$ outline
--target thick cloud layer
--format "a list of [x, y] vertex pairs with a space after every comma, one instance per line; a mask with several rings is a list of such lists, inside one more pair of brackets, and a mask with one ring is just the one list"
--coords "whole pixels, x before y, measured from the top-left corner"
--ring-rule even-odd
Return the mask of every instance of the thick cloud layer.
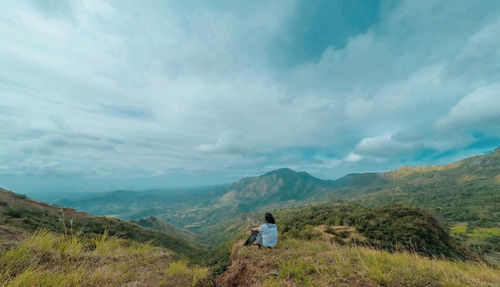
[[500, 141], [500, 1], [353, 1], [348, 6], [341, 0], [316, 3], [305, 1], [198, 2], [83, 1], [13, 1], [0, 10], [0, 185], [22, 191], [139, 188], [222, 183], [284, 166], [307, 171], [319, 177], [334, 178], [350, 172], [381, 171], [407, 165], [443, 163], [474, 154], [491, 151]]

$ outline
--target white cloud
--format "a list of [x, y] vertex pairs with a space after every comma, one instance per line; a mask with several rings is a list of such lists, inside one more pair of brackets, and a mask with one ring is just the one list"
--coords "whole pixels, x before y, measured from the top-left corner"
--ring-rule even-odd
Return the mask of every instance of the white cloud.
[[353, 162], [351, 163], [357, 162], [363, 159], [363, 156], [360, 155], [353, 152], [349, 153], [344, 159], [344, 161], [349, 162]]
[[379, 157], [388, 157], [393, 156], [400, 153], [414, 151], [417, 147], [415, 143], [411, 142], [399, 141], [396, 136], [389, 134], [385, 134], [378, 136], [365, 138], [359, 142], [359, 143], [356, 147], [356, 152], [362, 155], [372, 156]]
[[[492, 130], [498, 118], [498, 83], [500, 55], [498, 32], [499, 25], [498, 1], [471, 6], [465, 1], [405, 1], [380, 15], [380, 21], [361, 34], [351, 36], [343, 48], [328, 47], [319, 59], [287, 69], [272, 66], [267, 49], [269, 45], [297, 13], [292, 2], [252, 3], [235, 12], [230, 7], [214, 8], [205, 3], [196, 7], [170, 2], [160, 4], [152, 3], [85, 1], [61, 2], [55, 7], [39, 1], [32, 5], [16, 0], [0, 11], [0, 101], [0, 156], [3, 162], [0, 174], [56, 174], [63, 169], [86, 176], [102, 176], [115, 173], [124, 176], [144, 175], [173, 176], [180, 172], [207, 172], [240, 175], [247, 171], [258, 173], [271, 166], [290, 166], [331, 177], [367, 168], [381, 170], [399, 163], [401, 157], [424, 148], [446, 149], [464, 147], [474, 140], [470, 132], [445, 127], [470, 125], [477, 132], [500, 136]], [[292, 150], [298, 150], [301, 155], [285, 156]]]
[[[450, 129], [455, 128], [484, 128], [493, 127], [498, 130], [500, 121], [500, 83], [496, 83], [482, 87], [467, 95], [463, 98], [454, 106], [450, 110], [446, 115], [437, 121], [437, 127]], [[494, 135], [500, 136], [500, 131]]]

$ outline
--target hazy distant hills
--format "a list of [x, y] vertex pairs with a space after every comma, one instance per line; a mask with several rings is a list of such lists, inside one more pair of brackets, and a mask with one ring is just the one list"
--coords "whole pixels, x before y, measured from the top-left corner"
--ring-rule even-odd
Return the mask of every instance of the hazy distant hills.
[[63, 199], [56, 202], [59, 205], [68, 206], [87, 211], [95, 215], [103, 215], [117, 217], [129, 220], [135, 220], [152, 216], [158, 217], [174, 224], [184, 222], [183, 217], [187, 216], [186, 211], [193, 211], [202, 210], [217, 203], [218, 199], [227, 192], [225, 185], [221, 187], [212, 187], [182, 190], [183, 191], [161, 190], [135, 191], [124, 191], [120, 190], [104, 193], [97, 196], [79, 200], [71, 200]]
[[389, 203], [400, 203], [415, 206], [427, 207], [446, 219], [454, 221], [463, 221], [484, 226], [498, 226], [500, 215], [500, 151], [498, 150], [489, 154], [469, 158], [449, 164], [438, 166], [402, 167], [396, 170], [385, 173], [376, 174], [374, 178], [357, 185], [350, 184], [323, 195], [322, 199], [353, 199], [367, 206], [378, 206]]
[[108, 231], [110, 235], [116, 235], [122, 238], [134, 240], [140, 242], [154, 241], [155, 245], [162, 246], [186, 256], [193, 256], [200, 252], [198, 247], [190, 241], [190, 237], [183, 237], [183, 232], [166, 232], [166, 230], [151, 230], [132, 223], [117, 219], [102, 217], [96, 217], [84, 212], [79, 212], [71, 208], [65, 208], [36, 201], [26, 197], [0, 188], [0, 251], [4, 245], [8, 247], [35, 231], [41, 229], [49, 230], [56, 233], [73, 234], [79, 234], [85, 237], [90, 237]]
[[195, 234], [184, 229], [181, 229], [167, 222], [155, 217], [151, 216], [150, 217], [144, 218], [133, 222], [138, 225], [149, 229], [159, 231], [163, 233], [180, 236], [183, 238], [187, 238], [193, 242], [197, 240], [197, 236]]
[[336, 200], [355, 200], [367, 206], [377, 206], [389, 203], [397, 203], [430, 208], [434, 213], [452, 221], [463, 221], [485, 226], [497, 226], [500, 215], [500, 150], [492, 153], [469, 158], [446, 165], [438, 166], [404, 167], [387, 173], [372, 173], [350, 174], [336, 180], [324, 180], [316, 178], [307, 173], [284, 168], [273, 171], [260, 176], [244, 178], [230, 185], [179, 191], [162, 192], [161, 190], [144, 192], [116, 191], [84, 200], [57, 202], [60, 204], [89, 212], [95, 215], [109, 215], [127, 219], [137, 219], [154, 216], [178, 226], [196, 230], [245, 213], [294, 206], [303, 204]]

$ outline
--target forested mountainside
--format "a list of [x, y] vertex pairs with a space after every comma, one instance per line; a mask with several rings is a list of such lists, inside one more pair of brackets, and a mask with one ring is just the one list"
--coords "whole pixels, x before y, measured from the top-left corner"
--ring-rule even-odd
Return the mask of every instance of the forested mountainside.
[[[353, 199], [367, 206], [376, 206], [391, 203], [401, 203], [414, 206], [427, 207], [448, 221], [466, 222], [475, 226], [494, 227], [499, 227], [500, 209], [500, 149], [488, 154], [469, 158], [446, 165], [436, 166], [402, 167], [396, 170], [379, 174], [370, 180], [366, 180], [366, 174], [354, 175], [353, 180], [357, 183], [351, 183], [340, 188], [329, 194], [324, 194], [324, 199]], [[358, 177], [363, 178], [363, 183], [359, 183]]]
[[160, 191], [138, 192], [117, 191], [84, 200], [70, 201], [61, 201], [60, 204], [89, 212], [94, 215], [105, 215], [134, 220], [150, 216], [154, 216], [180, 227], [196, 231], [215, 224], [223, 220], [230, 219], [244, 213], [302, 205], [306, 203], [319, 203], [334, 200], [354, 200], [366, 206], [378, 206], [390, 203], [396, 203], [427, 208], [450, 226], [457, 221], [470, 227], [498, 228], [500, 215], [500, 149], [492, 153], [473, 157], [442, 166], [405, 167], [389, 172], [377, 173], [351, 174], [336, 180], [324, 180], [316, 178], [304, 172], [298, 172], [288, 169], [281, 169], [255, 177], [244, 178], [230, 185], [201, 189], [164, 193]]
[[180, 236], [183, 238], [189, 239], [190, 243], [191, 242], [203, 241], [196, 234], [187, 230], [179, 228], [167, 222], [152, 216], [146, 218], [140, 219], [136, 221], [130, 221], [140, 226], [153, 230], [159, 231], [163, 233], [170, 234], [176, 236]]

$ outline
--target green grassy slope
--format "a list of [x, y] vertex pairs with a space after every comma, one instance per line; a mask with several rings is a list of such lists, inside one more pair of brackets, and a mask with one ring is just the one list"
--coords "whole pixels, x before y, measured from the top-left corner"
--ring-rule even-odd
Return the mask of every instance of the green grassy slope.
[[228, 270], [217, 278], [217, 286], [223, 287], [230, 286], [330, 286], [361, 286], [365, 287], [380, 286], [498, 286], [500, 282], [500, 270], [482, 263], [472, 262], [453, 261], [423, 257], [415, 253], [401, 252], [392, 253], [359, 246], [343, 246], [322, 238], [302, 240], [292, 238], [280, 239], [277, 246], [272, 249], [262, 248], [258, 250], [255, 246], [243, 247], [238, 243], [233, 249]]
[[45, 229], [58, 233], [70, 233], [75, 234], [79, 232], [88, 236], [93, 236], [108, 231], [110, 235], [115, 235], [121, 238], [134, 240], [140, 242], [144, 242], [153, 241], [155, 245], [167, 248], [174, 251], [181, 256], [191, 257], [200, 255], [200, 250], [193, 244], [179, 235], [163, 233], [158, 231], [147, 229], [135, 224], [112, 218], [100, 217], [93, 217], [86, 213], [78, 212], [70, 208], [64, 208], [35, 201], [20, 195], [1, 189], [0, 190], [0, 229], [5, 236], [1, 236], [4, 245], [8, 245], [9, 238], [22, 238], [24, 234], [29, 234], [41, 228]]
[[110, 236], [106, 233], [89, 238], [75, 235], [54, 234], [45, 230], [39, 230], [20, 241], [13, 247], [6, 250], [0, 250], [0, 286], [23, 286], [112, 286], [210, 286], [209, 274], [206, 268], [194, 266], [188, 267], [185, 261], [175, 261], [170, 250], [145, 244]]

